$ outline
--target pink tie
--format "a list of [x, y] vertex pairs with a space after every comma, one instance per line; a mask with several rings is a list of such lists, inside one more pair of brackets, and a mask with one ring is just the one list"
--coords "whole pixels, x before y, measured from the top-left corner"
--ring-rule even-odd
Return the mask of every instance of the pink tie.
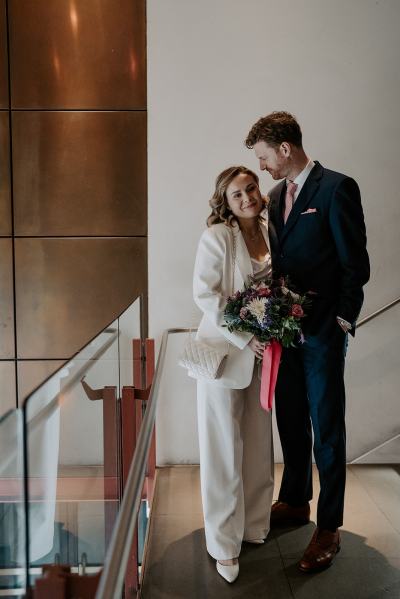
[[287, 187], [285, 199], [284, 222], [286, 224], [288, 218], [293, 206], [294, 202], [294, 196], [298, 186], [296, 183], [290, 181], [287, 183]]

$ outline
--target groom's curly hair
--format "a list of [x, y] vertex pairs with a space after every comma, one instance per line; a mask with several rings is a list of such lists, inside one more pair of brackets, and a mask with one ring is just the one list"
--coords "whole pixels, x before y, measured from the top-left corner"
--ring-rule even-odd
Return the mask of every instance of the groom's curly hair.
[[282, 142], [287, 142], [297, 147], [302, 147], [302, 134], [301, 129], [295, 117], [289, 113], [284, 111], [275, 111], [268, 115], [259, 119], [252, 127], [245, 141], [245, 145], [251, 149], [257, 142], [262, 141], [266, 142], [269, 146], [278, 147]]

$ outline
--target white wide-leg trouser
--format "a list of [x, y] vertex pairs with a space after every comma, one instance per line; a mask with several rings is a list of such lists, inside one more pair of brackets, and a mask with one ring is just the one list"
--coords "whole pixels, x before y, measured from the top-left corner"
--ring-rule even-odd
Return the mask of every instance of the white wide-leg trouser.
[[259, 400], [260, 382], [255, 366], [251, 385], [244, 389], [231, 389], [219, 387], [207, 382], [198, 380], [197, 385], [198, 426], [199, 434], [201, 489], [207, 550], [211, 556], [218, 560], [235, 558], [239, 556], [242, 540], [266, 537], [269, 531], [270, 514], [273, 490], [273, 456], [271, 412], [267, 413], [261, 408]]

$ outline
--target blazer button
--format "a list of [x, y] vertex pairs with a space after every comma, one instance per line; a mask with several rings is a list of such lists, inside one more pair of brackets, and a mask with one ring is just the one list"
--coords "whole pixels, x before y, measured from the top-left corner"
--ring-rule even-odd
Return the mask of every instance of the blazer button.
[[284, 258], [285, 257], [283, 253], [281, 253], [280, 256], [282, 258]]

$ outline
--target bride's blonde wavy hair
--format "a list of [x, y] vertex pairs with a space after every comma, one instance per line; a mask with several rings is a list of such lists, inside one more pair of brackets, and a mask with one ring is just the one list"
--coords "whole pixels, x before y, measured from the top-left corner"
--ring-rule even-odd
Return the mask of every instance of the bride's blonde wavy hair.
[[[227, 200], [226, 193], [227, 188], [234, 178], [240, 174], [250, 175], [259, 187], [259, 177], [252, 171], [244, 166], [240, 165], [230, 167], [221, 172], [216, 178], [215, 189], [214, 193], [209, 202], [212, 211], [207, 220], [207, 226], [209, 227], [214, 224], [220, 223], [224, 223], [228, 226], [233, 227], [237, 222], [237, 220], [230, 210]], [[263, 202], [266, 207], [268, 198], [262, 196]], [[261, 222], [265, 222], [265, 220], [262, 216], [258, 216]]]

